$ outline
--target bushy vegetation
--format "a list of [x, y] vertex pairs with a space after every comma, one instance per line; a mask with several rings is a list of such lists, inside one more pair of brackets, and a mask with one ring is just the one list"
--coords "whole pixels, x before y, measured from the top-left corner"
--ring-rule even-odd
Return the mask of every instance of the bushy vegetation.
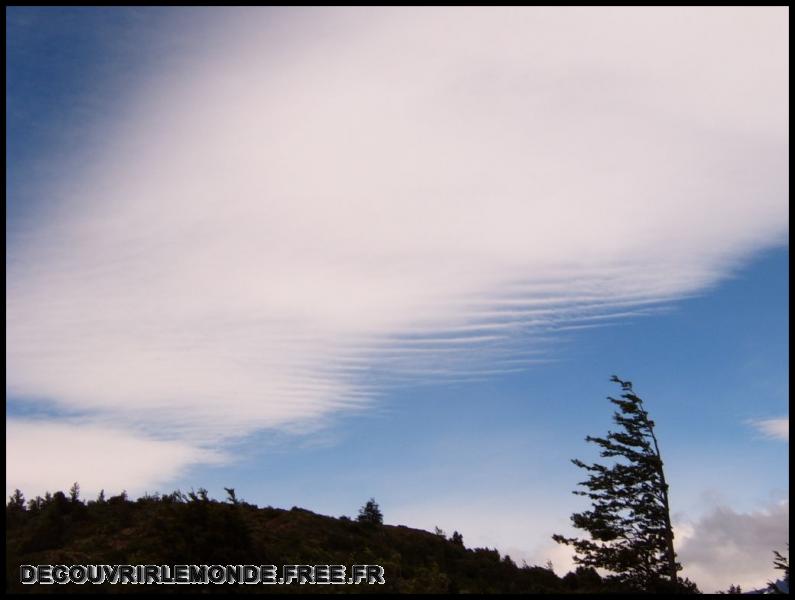
[[[19, 564], [345, 564], [377, 564], [383, 566], [386, 584], [377, 586], [290, 585], [286, 586], [240, 585], [236, 591], [252, 593], [395, 592], [468, 593], [617, 591], [621, 588], [605, 583], [593, 569], [582, 568], [561, 578], [548, 568], [518, 565], [492, 548], [465, 548], [462, 535], [455, 531], [450, 540], [432, 532], [380, 523], [381, 513], [374, 499], [362, 509], [369, 517], [361, 521], [320, 515], [295, 507], [290, 510], [267, 507], [261, 508], [238, 499], [233, 490], [227, 490], [228, 498], [224, 503], [210, 498], [204, 488], [186, 493], [149, 494], [132, 501], [125, 493], [105, 499], [104, 491], [96, 500], [83, 501], [77, 485], [68, 493], [58, 492], [26, 501], [21, 491], [12, 495], [6, 508], [7, 534], [7, 592], [62, 592], [67, 591], [131, 593], [154, 590], [173, 593], [196, 592], [200, 586], [86, 585], [52, 586], [24, 586], [19, 583]], [[206, 591], [227, 592], [234, 586], [209, 586]]]

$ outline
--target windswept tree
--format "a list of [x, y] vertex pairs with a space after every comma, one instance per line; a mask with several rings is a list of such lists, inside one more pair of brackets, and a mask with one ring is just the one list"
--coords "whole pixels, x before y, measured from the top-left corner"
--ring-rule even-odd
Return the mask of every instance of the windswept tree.
[[586, 437], [586, 441], [594, 443], [601, 448], [600, 457], [614, 459], [613, 465], [587, 464], [577, 459], [571, 461], [589, 473], [588, 480], [579, 483], [586, 489], [572, 492], [589, 498], [594, 506], [591, 510], [573, 514], [571, 518], [573, 525], [589, 534], [587, 539], [569, 538], [557, 534], [552, 537], [555, 541], [572, 546], [576, 550], [575, 562], [586, 567], [602, 569], [614, 573], [614, 579], [642, 590], [658, 590], [669, 585], [693, 589], [691, 582], [682, 582], [677, 575], [682, 566], [677, 563], [673, 543], [674, 538], [669, 511], [668, 485], [663, 472], [663, 464], [653, 422], [644, 408], [642, 401], [633, 391], [632, 383], [613, 376], [610, 380], [620, 385], [623, 393], [619, 399], [607, 397], [618, 409], [612, 418], [619, 427], [618, 431], [609, 431], [605, 437]]

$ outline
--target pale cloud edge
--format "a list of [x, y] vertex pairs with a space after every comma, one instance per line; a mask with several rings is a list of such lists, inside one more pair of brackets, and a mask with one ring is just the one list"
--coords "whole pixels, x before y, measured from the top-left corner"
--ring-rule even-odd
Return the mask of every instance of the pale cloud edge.
[[167, 484], [187, 468], [196, 464], [219, 464], [229, 459], [218, 451], [203, 450], [178, 441], [167, 441], [151, 439], [137, 435], [118, 425], [114, 427], [107, 424], [88, 424], [81, 422], [45, 422], [29, 419], [11, 418], [6, 420], [6, 494], [15, 488], [21, 490], [30, 498], [49, 492], [68, 490], [73, 483], [79, 483], [83, 497], [90, 499], [103, 489], [108, 496], [126, 491], [133, 495], [149, 491], [159, 491], [156, 486]]

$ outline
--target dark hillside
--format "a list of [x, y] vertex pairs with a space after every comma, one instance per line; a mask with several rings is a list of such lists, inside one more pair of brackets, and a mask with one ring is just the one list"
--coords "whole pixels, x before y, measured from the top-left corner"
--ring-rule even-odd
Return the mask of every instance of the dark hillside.
[[19, 581], [19, 564], [66, 564], [148, 564], [153, 565], [306, 564], [377, 564], [384, 568], [385, 585], [235, 585], [235, 591], [253, 593], [403, 592], [478, 593], [608, 591], [596, 572], [580, 570], [561, 579], [546, 568], [531, 566], [519, 567], [508, 558], [502, 559], [496, 550], [465, 548], [463, 544], [423, 530], [323, 516], [298, 508], [287, 510], [257, 506], [238, 501], [220, 502], [208, 498], [204, 489], [196, 493], [147, 496], [132, 502], [123, 495], [86, 503], [59, 492], [47, 498], [7, 505], [7, 591], [40, 592], [195, 592], [199, 590], [229, 592], [233, 585], [58, 585], [22, 585]]

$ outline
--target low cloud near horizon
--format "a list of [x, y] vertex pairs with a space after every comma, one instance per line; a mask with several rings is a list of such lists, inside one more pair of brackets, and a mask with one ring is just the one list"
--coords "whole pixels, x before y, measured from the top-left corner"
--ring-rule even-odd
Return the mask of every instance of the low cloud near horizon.
[[[716, 503], [706, 500], [707, 506], [701, 514], [689, 516], [681, 514], [674, 516], [675, 547], [678, 561], [685, 567], [679, 575], [695, 581], [703, 593], [726, 591], [730, 585], [740, 585], [746, 591], [762, 588], [782, 574], [773, 567], [773, 550], [788, 555], [789, 507], [788, 500], [770, 502], [758, 510], [750, 511], [737, 510], [723, 503]], [[449, 538], [454, 528], [462, 534], [466, 547], [497, 547], [503, 556], [508, 555], [518, 564], [544, 566], [550, 561], [558, 577], [577, 568], [571, 547], [551, 541], [552, 533], [581, 538], [584, 531], [573, 529], [568, 517], [563, 517], [559, 511], [546, 512], [535, 493], [517, 493], [493, 491], [480, 498], [473, 493], [453, 502], [423, 499], [414, 504], [402, 506], [391, 522], [398, 523], [408, 522], [432, 532], [439, 525]], [[536, 506], [535, 510], [528, 512], [527, 506]]]
[[[141, 469], [124, 473], [128, 484], [142, 489], [163, 479], [154, 455], [173, 455], [175, 472], [197, 462], [217, 460], [224, 443], [266, 428], [317, 428], [344, 411], [368, 409], [384, 386], [397, 379], [500, 372], [545, 359], [546, 340], [562, 328], [603, 324], [632, 316], [715, 285], [756, 252], [787, 242], [788, 66], [786, 13], [776, 9], [712, 8], [664, 9], [259, 9], [231, 10], [215, 29], [200, 29], [192, 53], [142, 82], [117, 106], [93, 148], [76, 148], [87, 165], [43, 186], [39, 193], [55, 198], [23, 231], [12, 231], [7, 253], [7, 394], [17, 401], [42, 403], [70, 416], [69, 424], [41, 419], [41, 430], [86, 440], [142, 459]], [[38, 448], [7, 445], [9, 477], [46, 463]], [[111, 466], [82, 461], [67, 444], [58, 450], [77, 464], [73, 479], [109, 478]], [[8, 438], [19, 440], [31, 431], [30, 420], [7, 420]], [[48, 469], [26, 494], [56, 483], [57, 470]]]
[[781, 578], [783, 573], [775, 570], [773, 564], [774, 550], [788, 556], [789, 510], [787, 499], [753, 512], [740, 512], [726, 506], [717, 506], [694, 522], [680, 524], [677, 530], [680, 539], [677, 543], [678, 560], [687, 567], [682, 574], [697, 582], [704, 593], [713, 593], [727, 590], [730, 585], [740, 585], [743, 591], [764, 588], [768, 582]]

